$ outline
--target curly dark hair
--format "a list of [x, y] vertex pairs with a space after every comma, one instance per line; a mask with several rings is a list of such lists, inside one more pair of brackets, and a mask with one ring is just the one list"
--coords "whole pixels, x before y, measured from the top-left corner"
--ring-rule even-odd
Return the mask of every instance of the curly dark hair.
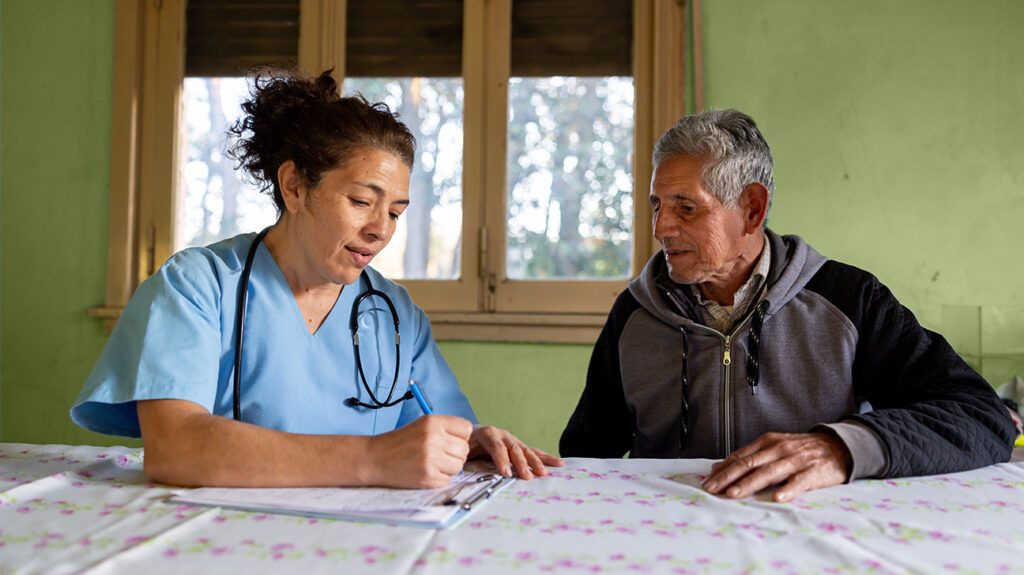
[[245, 116], [228, 129], [235, 141], [228, 151], [229, 157], [235, 159], [262, 191], [271, 195], [280, 213], [285, 208], [277, 177], [278, 169], [285, 161], [292, 160], [307, 187], [317, 187], [324, 172], [341, 166], [357, 151], [368, 147], [394, 153], [412, 170], [416, 143], [410, 131], [384, 103], [369, 103], [363, 96], [341, 97], [337, 85], [329, 69], [315, 79], [284, 71], [264, 71], [255, 76], [249, 99], [241, 105]]

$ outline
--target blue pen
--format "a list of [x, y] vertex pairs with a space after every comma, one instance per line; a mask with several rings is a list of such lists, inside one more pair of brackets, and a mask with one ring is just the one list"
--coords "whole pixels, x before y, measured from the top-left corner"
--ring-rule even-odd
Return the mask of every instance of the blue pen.
[[429, 415], [433, 413], [433, 409], [423, 390], [411, 379], [409, 383], [409, 388], [413, 396], [419, 405], [422, 411], [425, 415]]

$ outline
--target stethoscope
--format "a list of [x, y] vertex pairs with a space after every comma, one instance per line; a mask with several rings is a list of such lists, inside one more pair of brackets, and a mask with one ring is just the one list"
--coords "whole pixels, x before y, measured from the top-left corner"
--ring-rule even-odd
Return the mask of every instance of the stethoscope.
[[[350, 397], [344, 401], [345, 406], [378, 409], [393, 406], [413, 398], [412, 392], [408, 391], [400, 397], [392, 401], [399, 375], [400, 359], [400, 341], [398, 313], [392, 301], [388, 295], [374, 288], [367, 272], [363, 270], [360, 276], [368, 288], [356, 297], [351, 310], [350, 327], [352, 331], [356, 365], [361, 382], [372, 403], [365, 403], [354, 397]], [[374, 296], [381, 298], [386, 304], [392, 316], [395, 338], [395, 363], [394, 376], [388, 396], [383, 402], [379, 400], [369, 386], [362, 367], [359, 345], [358, 320], [360, 305], [364, 300]], [[235, 420], [241, 421], [241, 372], [244, 328], [249, 281], [254, 259], [260, 244], [273, 226], [266, 228], [257, 234], [248, 252], [240, 280], [236, 314], [235, 335], [233, 414]]]

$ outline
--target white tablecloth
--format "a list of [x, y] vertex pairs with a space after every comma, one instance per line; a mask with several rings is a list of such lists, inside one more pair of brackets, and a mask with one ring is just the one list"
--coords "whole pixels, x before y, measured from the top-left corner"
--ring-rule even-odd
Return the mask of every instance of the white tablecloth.
[[171, 490], [145, 480], [139, 449], [0, 444], [0, 573], [318, 573], [646, 573], [699, 574], [716, 573], [846, 574], [851, 573], [1024, 573], [1024, 463], [1008, 463], [965, 473], [892, 481], [866, 481], [806, 494], [790, 504], [771, 503], [765, 494], [742, 502], [711, 497], [698, 487], [709, 460], [572, 460], [545, 479], [515, 483], [454, 530], [438, 531], [164, 504]]

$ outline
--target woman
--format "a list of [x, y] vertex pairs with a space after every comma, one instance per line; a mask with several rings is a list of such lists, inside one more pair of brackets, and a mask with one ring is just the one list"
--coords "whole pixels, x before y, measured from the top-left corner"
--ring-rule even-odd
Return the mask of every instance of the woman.
[[[134, 294], [71, 412], [73, 421], [96, 432], [143, 437], [146, 474], [155, 481], [181, 485], [267, 486], [351, 485], [434, 487], [446, 485], [468, 458], [489, 457], [501, 473], [526, 479], [546, 474], [545, 465], [561, 465], [560, 459], [526, 446], [505, 430], [475, 425], [474, 413], [433, 341], [429, 321], [404, 289], [367, 266], [387, 244], [409, 200], [410, 171], [414, 160], [414, 138], [383, 104], [370, 105], [361, 98], [341, 98], [328, 72], [314, 80], [295, 77], [257, 78], [252, 99], [242, 106], [247, 116], [231, 130], [239, 138], [232, 152], [249, 175], [273, 196], [281, 216], [264, 235], [247, 234], [176, 254]], [[415, 380], [432, 400], [438, 415], [425, 416], [406, 388]]]

